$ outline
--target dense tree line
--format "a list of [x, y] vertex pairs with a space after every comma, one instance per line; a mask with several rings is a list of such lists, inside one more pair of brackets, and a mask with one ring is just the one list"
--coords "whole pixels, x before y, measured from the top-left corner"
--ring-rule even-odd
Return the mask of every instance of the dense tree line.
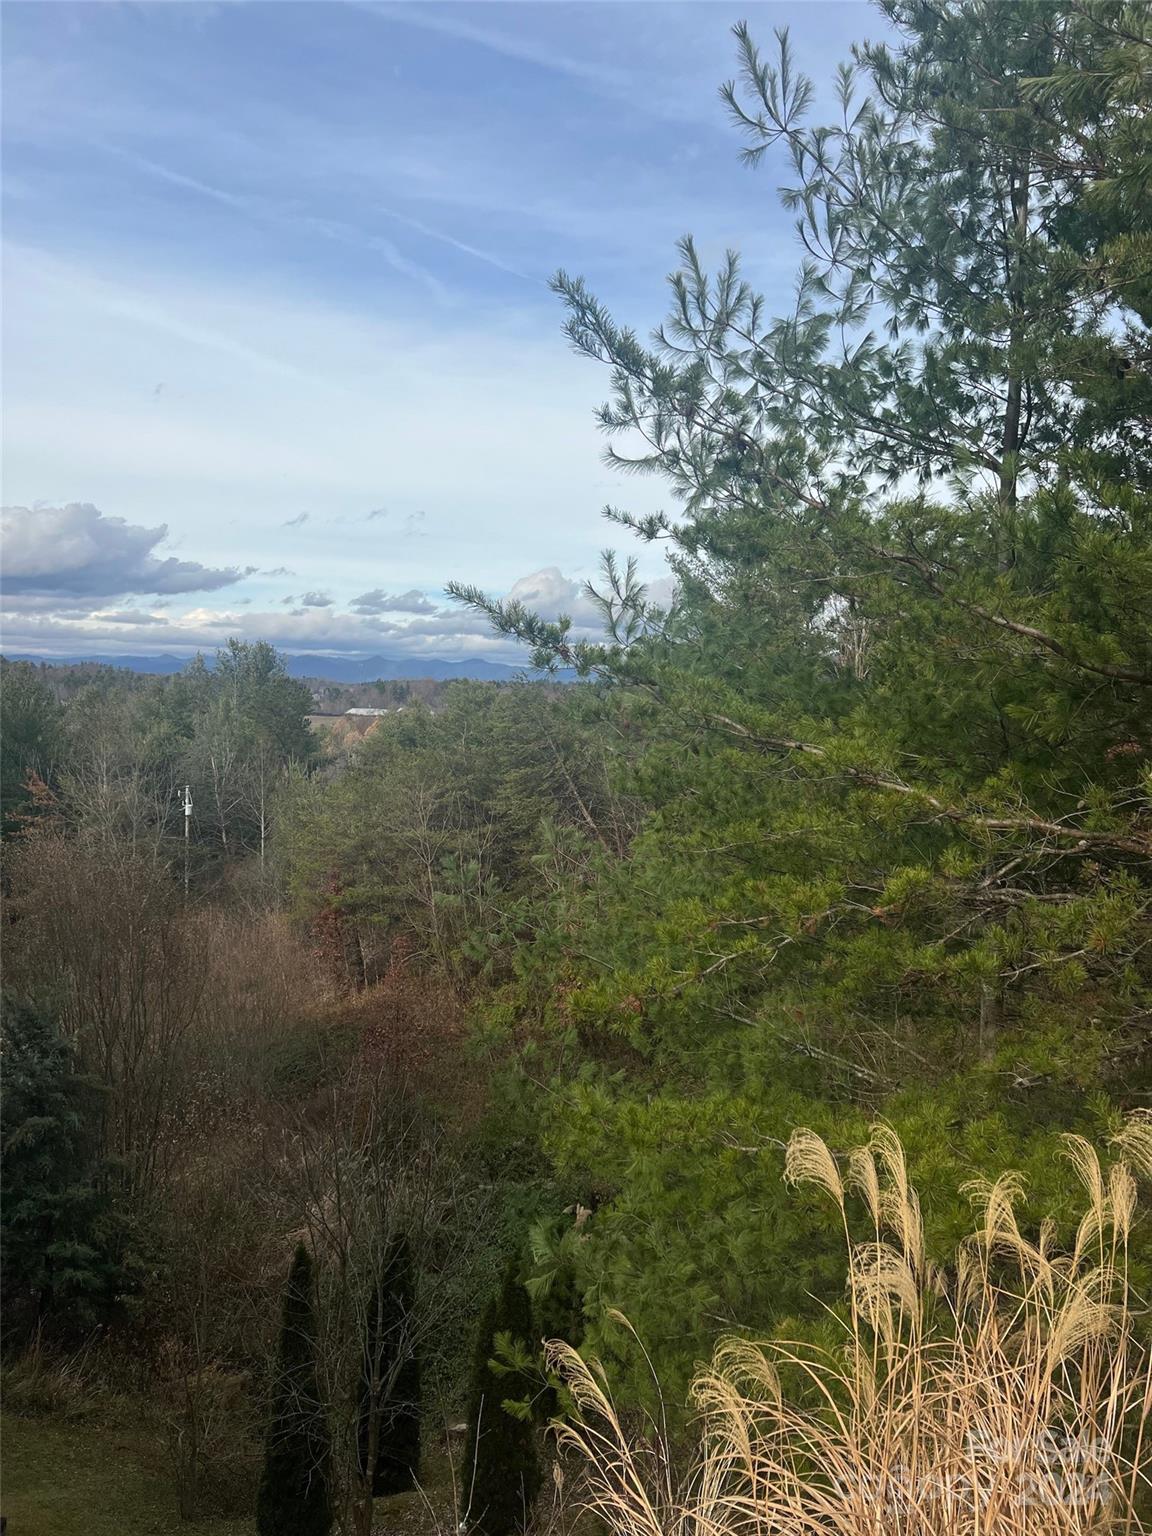
[[317, 759], [317, 743], [306, 721], [312, 699], [308, 686], [288, 676], [283, 658], [269, 644], [232, 641], [208, 664], [199, 656], [172, 678], [143, 677], [113, 667], [77, 668], [75, 681], [63, 683], [30, 663], [4, 663], [0, 694], [4, 742], [3, 814], [6, 830], [50, 811], [85, 835], [145, 850], [157, 859], [175, 858], [177, 839], [184, 837], [184, 787], [189, 786], [194, 811], [190, 825], [197, 868], [227, 854], [267, 851], [274, 793], [292, 769], [306, 768]]

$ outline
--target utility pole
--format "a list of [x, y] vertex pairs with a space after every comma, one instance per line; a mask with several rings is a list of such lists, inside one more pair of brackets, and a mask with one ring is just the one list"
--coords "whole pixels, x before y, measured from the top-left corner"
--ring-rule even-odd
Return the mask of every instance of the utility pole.
[[184, 816], [184, 898], [187, 903], [189, 892], [189, 856], [191, 820], [193, 807], [189, 784], [185, 784], [184, 789], [183, 807]]

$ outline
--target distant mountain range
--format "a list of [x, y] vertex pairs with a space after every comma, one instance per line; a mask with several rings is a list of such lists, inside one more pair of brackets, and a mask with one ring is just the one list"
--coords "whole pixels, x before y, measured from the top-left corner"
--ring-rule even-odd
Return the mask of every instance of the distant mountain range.
[[[433, 679], [439, 681], [462, 679], [493, 681], [510, 681], [523, 675], [540, 676], [525, 665], [516, 666], [473, 657], [458, 662], [437, 658], [416, 659], [375, 656], [364, 658], [328, 657], [311, 654], [285, 654], [291, 676], [351, 684], [387, 680]], [[21, 653], [8, 654], [8, 660], [65, 665], [88, 663], [113, 666], [147, 674], [168, 675], [181, 671], [190, 658], [165, 655], [140, 655], [39, 656]], [[552, 680], [568, 682], [575, 680], [575, 673], [568, 668], [552, 674]]]

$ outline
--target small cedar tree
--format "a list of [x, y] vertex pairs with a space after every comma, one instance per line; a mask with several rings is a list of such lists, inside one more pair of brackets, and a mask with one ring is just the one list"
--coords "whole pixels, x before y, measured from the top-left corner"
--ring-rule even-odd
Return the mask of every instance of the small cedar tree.
[[[361, 1476], [371, 1476], [373, 1496], [380, 1497], [408, 1491], [416, 1486], [420, 1468], [421, 1370], [414, 1345], [412, 1323], [414, 1288], [411, 1252], [407, 1239], [402, 1234], [389, 1242], [373, 1301], [365, 1340], [358, 1439]], [[377, 1425], [375, 1448], [371, 1445], [374, 1418]]]
[[330, 1441], [325, 1409], [320, 1397], [316, 1367], [316, 1324], [312, 1259], [302, 1243], [294, 1256], [284, 1297], [278, 1364], [266, 1441], [264, 1465], [257, 1497], [257, 1530], [260, 1536], [327, 1536], [333, 1522], [330, 1480]]
[[531, 1405], [533, 1357], [529, 1343], [532, 1331], [532, 1305], [514, 1259], [506, 1269], [498, 1295], [485, 1310], [481, 1322], [474, 1361], [465, 1455], [461, 1478], [465, 1508], [464, 1525], [481, 1536], [509, 1536], [524, 1529], [541, 1484], [541, 1469]]
[[0, 1148], [0, 1197], [5, 1338], [11, 1342], [43, 1329], [58, 1337], [81, 1335], [112, 1318], [133, 1281], [128, 1249], [128, 1225], [117, 1196], [117, 1168], [99, 1153], [103, 1098], [100, 1086], [82, 1071], [73, 1044], [64, 1037], [50, 1009], [8, 993], [2, 1003], [3, 1082]]

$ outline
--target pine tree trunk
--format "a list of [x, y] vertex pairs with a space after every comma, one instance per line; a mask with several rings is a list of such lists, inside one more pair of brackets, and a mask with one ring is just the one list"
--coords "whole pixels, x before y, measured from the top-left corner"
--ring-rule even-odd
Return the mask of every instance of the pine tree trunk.
[[1002, 508], [1010, 512], [1016, 508], [1018, 489], [1018, 456], [1021, 445], [1021, 429], [1023, 394], [1023, 374], [1017, 353], [1024, 296], [1024, 246], [1027, 239], [1030, 195], [1030, 173], [1026, 166], [1013, 172], [1010, 187], [1011, 211], [1012, 216], [1010, 238], [1014, 247], [1009, 249], [1009, 296], [1011, 311], [1009, 327], [1009, 374], [1002, 435], [999, 498]]

